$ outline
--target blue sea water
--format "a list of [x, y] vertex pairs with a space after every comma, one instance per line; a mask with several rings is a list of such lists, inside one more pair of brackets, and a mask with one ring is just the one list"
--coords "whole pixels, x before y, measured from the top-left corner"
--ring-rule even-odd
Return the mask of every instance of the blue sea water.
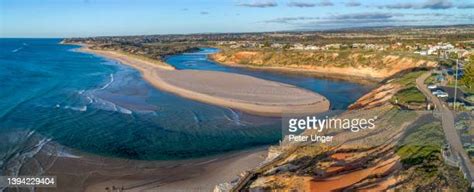
[[[17, 137], [29, 137], [33, 134], [40, 135], [46, 139], [77, 150], [100, 155], [124, 158], [150, 160], [191, 158], [279, 142], [280, 136], [280, 120], [276, 118], [261, 117], [247, 114], [239, 111], [192, 101], [155, 89], [142, 79], [137, 71], [129, 67], [101, 57], [77, 51], [78, 46], [59, 44], [60, 39], [0, 39], [0, 138], [8, 138], [0, 141], [0, 164], [22, 149], [6, 144], [17, 139], [7, 135], [18, 132], [27, 133]], [[209, 69], [248, 74], [264, 78], [293, 84], [317, 91], [330, 99], [341, 103], [332, 106], [338, 108], [343, 108], [355, 100], [368, 89], [364, 86], [346, 82], [341, 82], [319, 79], [236, 69], [221, 66], [207, 60], [205, 53], [216, 51], [212, 49], [203, 49], [200, 53], [184, 54], [169, 57], [168, 62], [180, 68]]]

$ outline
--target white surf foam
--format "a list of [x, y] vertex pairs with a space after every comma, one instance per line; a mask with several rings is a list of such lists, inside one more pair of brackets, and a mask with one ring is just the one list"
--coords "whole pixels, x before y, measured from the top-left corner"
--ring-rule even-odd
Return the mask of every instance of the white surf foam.
[[133, 113], [132, 110], [128, 109], [124, 107], [122, 107], [110, 101], [106, 100], [96, 97], [94, 97], [94, 101], [95, 107], [100, 109], [110, 111], [114, 111], [126, 114], [131, 114]]
[[231, 113], [231, 120], [237, 125], [242, 125], [242, 123], [241, 123], [239, 114], [234, 111], [235, 110], [229, 109]]
[[[40, 140], [36, 145], [22, 149], [16, 153], [15, 154], [14, 156], [9, 159], [9, 161], [15, 161], [16, 163], [7, 168], [16, 176], [19, 174], [21, 168], [28, 159], [30, 159], [43, 149], [43, 147], [52, 139], [45, 139], [47, 138]], [[32, 132], [29, 132], [28, 135], [31, 136]]]
[[102, 90], [110, 86], [110, 84], [114, 82], [114, 78], [113, 74], [110, 74], [110, 81], [104, 85], [104, 86], [100, 88]]
[[20, 48], [15, 49], [10, 52], [14, 53], [17, 52], [23, 48], [24, 47], [20, 47]]
[[56, 156], [59, 157], [71, 158], [78, 159], [76, 158], [81, 158], [81, 156], [76, 155], [72, 154], [69, 152], [63, 149], [64, 150], [59, 151]]
[[118, 112], [120, 112], [126, 114], [132, 114], [132, 111], [126, 108], [120, 107], [118, 107]]
[[87, 101], [88, 99], [88, 104], [89, 104], [93, 103], [93, 99], [89, 96], [86, 96]]
[[75, 106], [65, 106], [64, 109], [70, 109], [75, 111], [79, 111], [82, 112], [87, 111], [87, 106], [73, 107]]

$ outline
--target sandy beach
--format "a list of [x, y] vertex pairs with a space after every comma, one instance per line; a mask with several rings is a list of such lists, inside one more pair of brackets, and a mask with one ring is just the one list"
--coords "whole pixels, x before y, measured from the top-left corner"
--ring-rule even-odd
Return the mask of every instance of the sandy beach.
[[260, 79], [245, 75], [212, 71], [180, 70], [176, 70], [171, 66], [161, 62], [147, 60], [113, 51], [97, 50], [90, 49], [83, 45], [82, 51], [106, 57], [138, 69], [141, 73], [144, 79], [157, 88], [180, 96], [186, 98], [215, 105], [237, 109], [250, 113], [268, 116], [279, 116], [285, 113], [313, 113], [322, 112], [328, 110], [330, 105], [329, 101], [323, 96], [313, 92], [291, 85]]

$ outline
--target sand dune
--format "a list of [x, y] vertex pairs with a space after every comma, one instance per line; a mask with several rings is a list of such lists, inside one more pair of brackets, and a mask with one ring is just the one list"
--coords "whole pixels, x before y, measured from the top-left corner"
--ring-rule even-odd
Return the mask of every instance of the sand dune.
[[325, 111], [329, 109], [329, 101], [324, 97], [316, 93], [290, 85], [256, 78], [250, 76], [223, 72], [195, 70], [175, 70], [173, 67], [161, 62], [154, 62], [112, 51], [92, 50], [85, 47], [81, 50], [116, 60], [138, 69], [146, 80], [159, 89], [190, 99], [215, 105], [232, 108], [255, 114], [271, 116], [279, 116], [285, 113], [313, 113]]

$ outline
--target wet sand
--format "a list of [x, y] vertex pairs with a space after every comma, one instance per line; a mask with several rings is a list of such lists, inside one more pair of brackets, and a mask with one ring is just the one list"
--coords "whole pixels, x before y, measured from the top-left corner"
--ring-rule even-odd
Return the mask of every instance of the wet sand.
[[[39, 175], [56, 176], [57, 180], [57, 187], [47, 188], [37, 188], [36, 191], [66, 191], [71, 192], [94, 191], [108, 191], [105, 189], [125, 189], [122, 191], [212, 191], [216, 185], [234, 180], [243, 172], [257, 167], [265, 158], [267, 154], [267, 147], [261, 147], [200, 158], [180, 160], [166, 160], [154, 161], [134, 160], [100, 156], [82, 152], [66, 147], [52, 141], [47, 141], [42, 145], [35, 144], [45, 138], [38, 135], [34, 137], [29, 137], [23, 142], [29, 145], [25, 149], [25, 154], [19, 154], [5, 161], [2, 169], [6, 175], [14, 175], [16, 165], [21, 164], [18, 175]], [[30, 151], [37, 151], [32, 156]]]
[[270, 116], [279, 116], [285, 113], [313, 113], [322, 112], [328, 110], [330, 105], [328, 100], [323, 96], [313, 92], [291, 85], [260, 79], [250, 76], [223, 72], [195, 70], [176, 70], [171, 66], [161, 62], [148, 60], [112, 51], [96, 50], [92, 50], [84, 47], [80, 50], [95, 54], [119, 61], [124, 64], [131, 66], [139, 70], [142, 74], [144, 78], [154, 86], [162, 90], [193, 100], [215, 105], [237, 109], [254, 114]]

